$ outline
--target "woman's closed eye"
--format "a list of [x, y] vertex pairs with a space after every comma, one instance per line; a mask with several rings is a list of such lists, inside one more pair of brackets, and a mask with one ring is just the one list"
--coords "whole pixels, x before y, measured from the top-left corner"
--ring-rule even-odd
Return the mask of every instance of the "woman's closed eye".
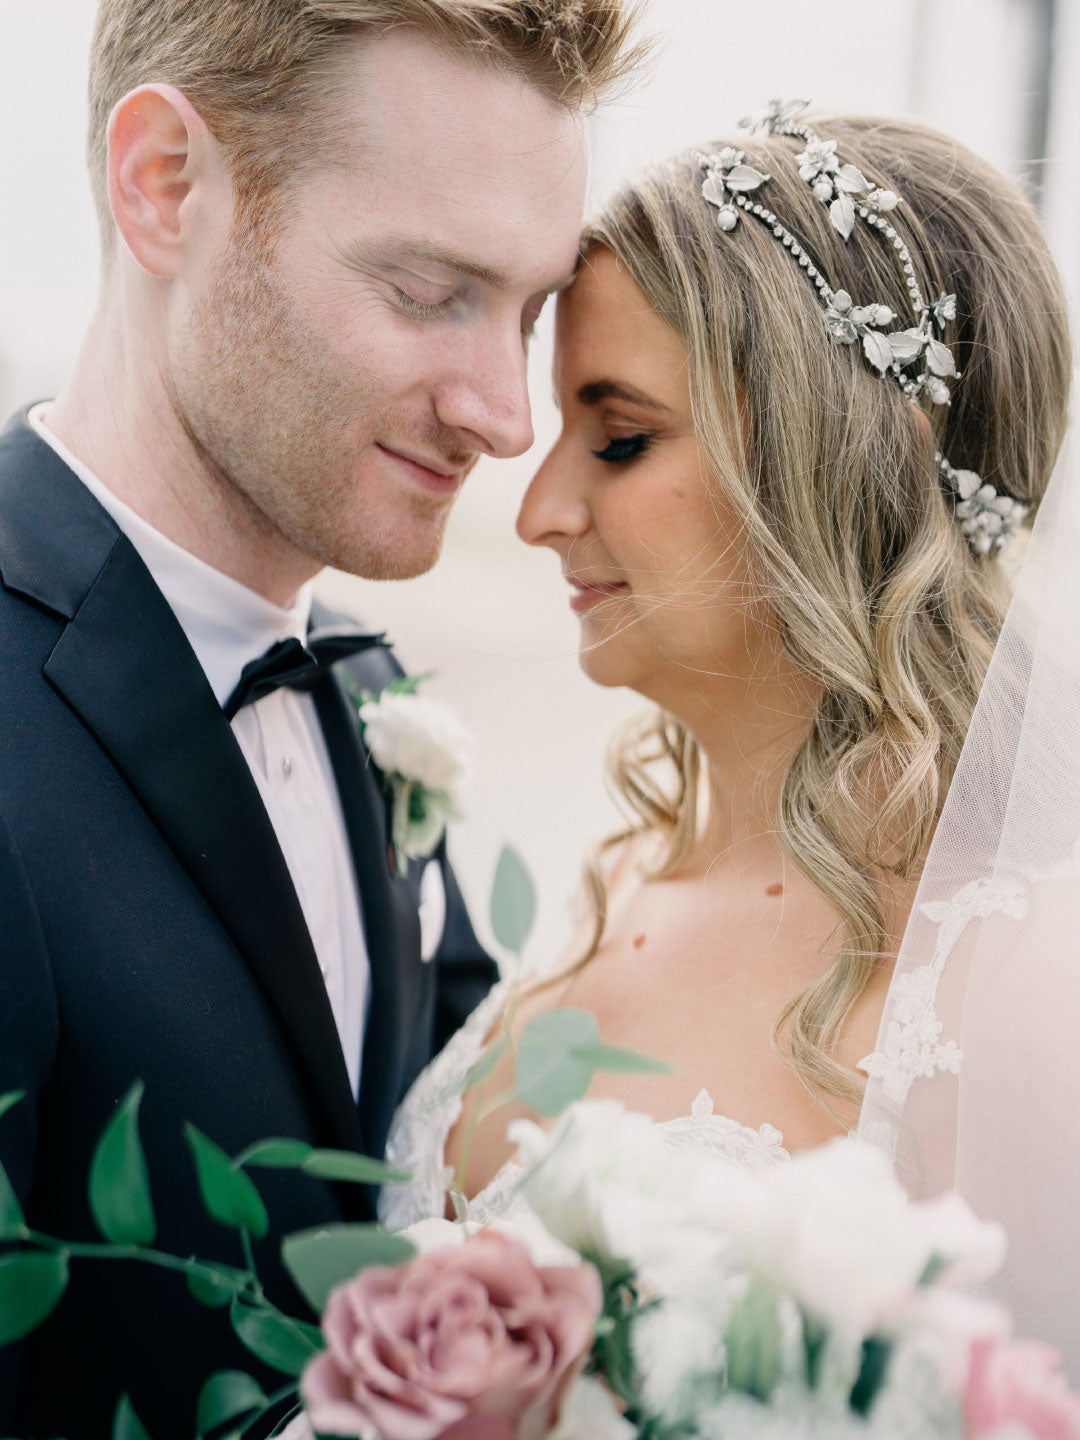
[[632, 460], [643, 454], [652, 442], [653, 436], [647, 433], [639, 433], [634, 435], [612, 438], [604, 449], [592, 451], [595, 457], [607, 463], [620, 463]]

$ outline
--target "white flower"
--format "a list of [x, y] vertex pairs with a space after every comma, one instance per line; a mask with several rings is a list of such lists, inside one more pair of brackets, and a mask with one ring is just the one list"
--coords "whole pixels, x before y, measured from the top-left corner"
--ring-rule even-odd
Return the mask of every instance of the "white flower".
[[610, 1391], [597, 1379], [580, 1376], [571, 1385], [563, 1401], [557, 1426], [547, 1435], [546, 1440], [634, 1440], [639, 1432], [619, 1411]]
[[[696, 1307], [673, 1298], [647, 1311], [636, 1320], [632, 1333], [633, 1356], [642, 1384], [642, 1403], [647, 1413], [660, 1419], [668, 1426], [677, 1426], [694, 1420], [700, 1401], [703, 1377], [710, 1376], [714, 1379], [723, 1372], [724, 1350], [721, 1338], [726, 1318], [714, 1314], [706, 1316]], [[732, 1302], [737, 1292], [731, 1285], [730, 1291]]]
[[[941, 1217], [941, 1234], [936, 1233], [929, 1208], [912, 1205], [893, 1174], [889, 1158], [878, 1148], [855, 1139], [841, 1139], [794, 1156], [788, 1165], [742, 1177], [728, 1189], [727, 1219], [745, 1265], [791, 1295], [812, 1315], [846, 1339], [858, 1340], [875, 1332], [883, 1318], [912, 1294], [940, 1245], [960, 1241], [960, 1225], [955, 1212]], [[970, 1231], [962, 1243], [977, 1251], [984, 1240]]]
[[628, 1263], [649, 1288], [662, 1294], [681, 1293], [693, 1283], [717, 1283], [731, 1242], [718, 1222], [724, 1212], [719, 1195], [737, 1168], [719, 1158], [695, 1151], [672, 1151], [651, 1118], [630, 1113], [616, 1100], [581, 1101], [567, 1109], [551, 1133], [528, 1121], [515, 1121], [508, 1129], [525, 1170], [523, 1193], [551, 1232], [579, 1253], [601, 1261]]
[[401, 1232], [404, 1238], [412, 1243], [419, 1254], [451, 1246], [457, 1248], [483, 1229], [493, 1230], [523, 1245], [537, 1266], [573, 1266], [581, 1263], [579, 1255], [550, 1234], [537, 1215], [524, 1209], [520, 1214], [499, 1218], [483, 1224], [476, 1222], [431, 1218], [420, 1221]]
[[392, 800], [391, 834], [396, 864], [401, 871], [404, 860], [430, 855], [439, 843], [449, 820], [461, 817], [461, 793], [468, 778], [470, 737], [452, 711], [444, 704], [390, 687], [361, 703], [359, 713], [365, 740], [377, 768], [382, 772]]
[[451, 1246], [458, 1247], [464, 1243], [467, 1237], [467, 1232], [464, 1226], [447, 1219], [433, 1217], [418, 1222], [400, 1232], [403, 1238], [409, 1241], [419, 1254], [425, 1254], [433, 1250]]
[[470, 736], [451, 709], [440, 702], [413, 694], [385, 691], [376, 698], [361, 705], [359, 713], [364, 729], [364, 738], [376, 765], [387, 775], [395, 775], [455, 798], [467, 778]]

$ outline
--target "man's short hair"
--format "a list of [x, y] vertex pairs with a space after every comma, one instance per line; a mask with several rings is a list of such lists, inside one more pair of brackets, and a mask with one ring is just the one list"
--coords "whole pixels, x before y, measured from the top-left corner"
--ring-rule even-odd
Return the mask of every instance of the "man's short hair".
[[392, 26], [407, 27], [490, 64], [512, 69], [550, 98], [569, 107], [587, 106], [629, 72], [639, 55], [628, 39], [634, 15], [627, 0], [101, 0], [91, 53], [88, 164], [104, 236], [111, 232], [107, 185], [107, 125], [113, 107], [126, 94], [143, 83], [169, 83], [184, 92], [225, 151], [237, 194], [238, 210], [254, 223], [266, 218], [286, 184], [325, 161], [334, 140], [332, 63], [346, 40]]

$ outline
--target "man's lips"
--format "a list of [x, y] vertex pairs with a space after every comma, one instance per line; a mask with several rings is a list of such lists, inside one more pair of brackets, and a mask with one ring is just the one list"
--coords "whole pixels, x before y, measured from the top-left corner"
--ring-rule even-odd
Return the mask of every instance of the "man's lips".
[[459, 489], [470, 467], [468, 463], [455, 467], [442, 460], [435, 460], [406, 453], [378, 443], [376, 447], [402, 470], [406, 476], [421, 488], [435, 494], [452, 495]]
[[583, 614], [606, 599], [625, 593], [630, 589], [626, 582], [607, 582], [589, 579], [571, 574], [565, 577], [572, 590], [570, 606], [576, 614]]

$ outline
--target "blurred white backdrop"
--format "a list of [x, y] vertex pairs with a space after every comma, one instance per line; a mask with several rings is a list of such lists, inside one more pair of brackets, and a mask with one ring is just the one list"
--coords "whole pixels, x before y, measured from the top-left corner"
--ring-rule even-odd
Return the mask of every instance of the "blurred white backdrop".
[[[592, 119], [594, 200], [643, 162], [729, 132], [740, 117], [774, 96], [811, 98], [826, 108], [913, 116], [951, 132], [1008, 172], [1039, 186], [1047, 227], [1072, 291], [1080, 290], [1080, 90], [1070, 80], [1080, 64], [1080, 0], [775, 0], [760, 6], [733, 0], [645, 0], [646, 24], [658, 43], [649, 74], [630, 96]], [[603, 747], [613, 725], [640, 703], [624, 692], [603, 692], [581, 678], [575, 662], [576, 628], [553, 555], [528, 551], [513, 536], [513, 519], [527, 480], [557, 431], [549, 394], [550, 316], [544, 316], [531, 359], [537, 444], [517, 462], [480, 463], [452, 519], [444, 555], [433, 574], [405, 584], [378, 585], [329, 574], [320, 583], [325, 597], [389, 632], [410, 668], [438, 671], [429, 688], [453, 702], [477, 736], [477, 772], [468, 819], [456, 829], [452, 850], [480, 929], [487, 938], [487, 892], [500, 845], [509, 839], [524, 853], [538, 879], [542, 906], [530, 953], [538, 961], [555, 954], [566, 933], [566, 905], [585, 843], [611, 826], [614, 816], [601, 782]], [[55, 393], [71, 364], [94, 302], [98, 242], [83, 160], [86, 67], [95, 0], [0, 0], [0, 409]]]

